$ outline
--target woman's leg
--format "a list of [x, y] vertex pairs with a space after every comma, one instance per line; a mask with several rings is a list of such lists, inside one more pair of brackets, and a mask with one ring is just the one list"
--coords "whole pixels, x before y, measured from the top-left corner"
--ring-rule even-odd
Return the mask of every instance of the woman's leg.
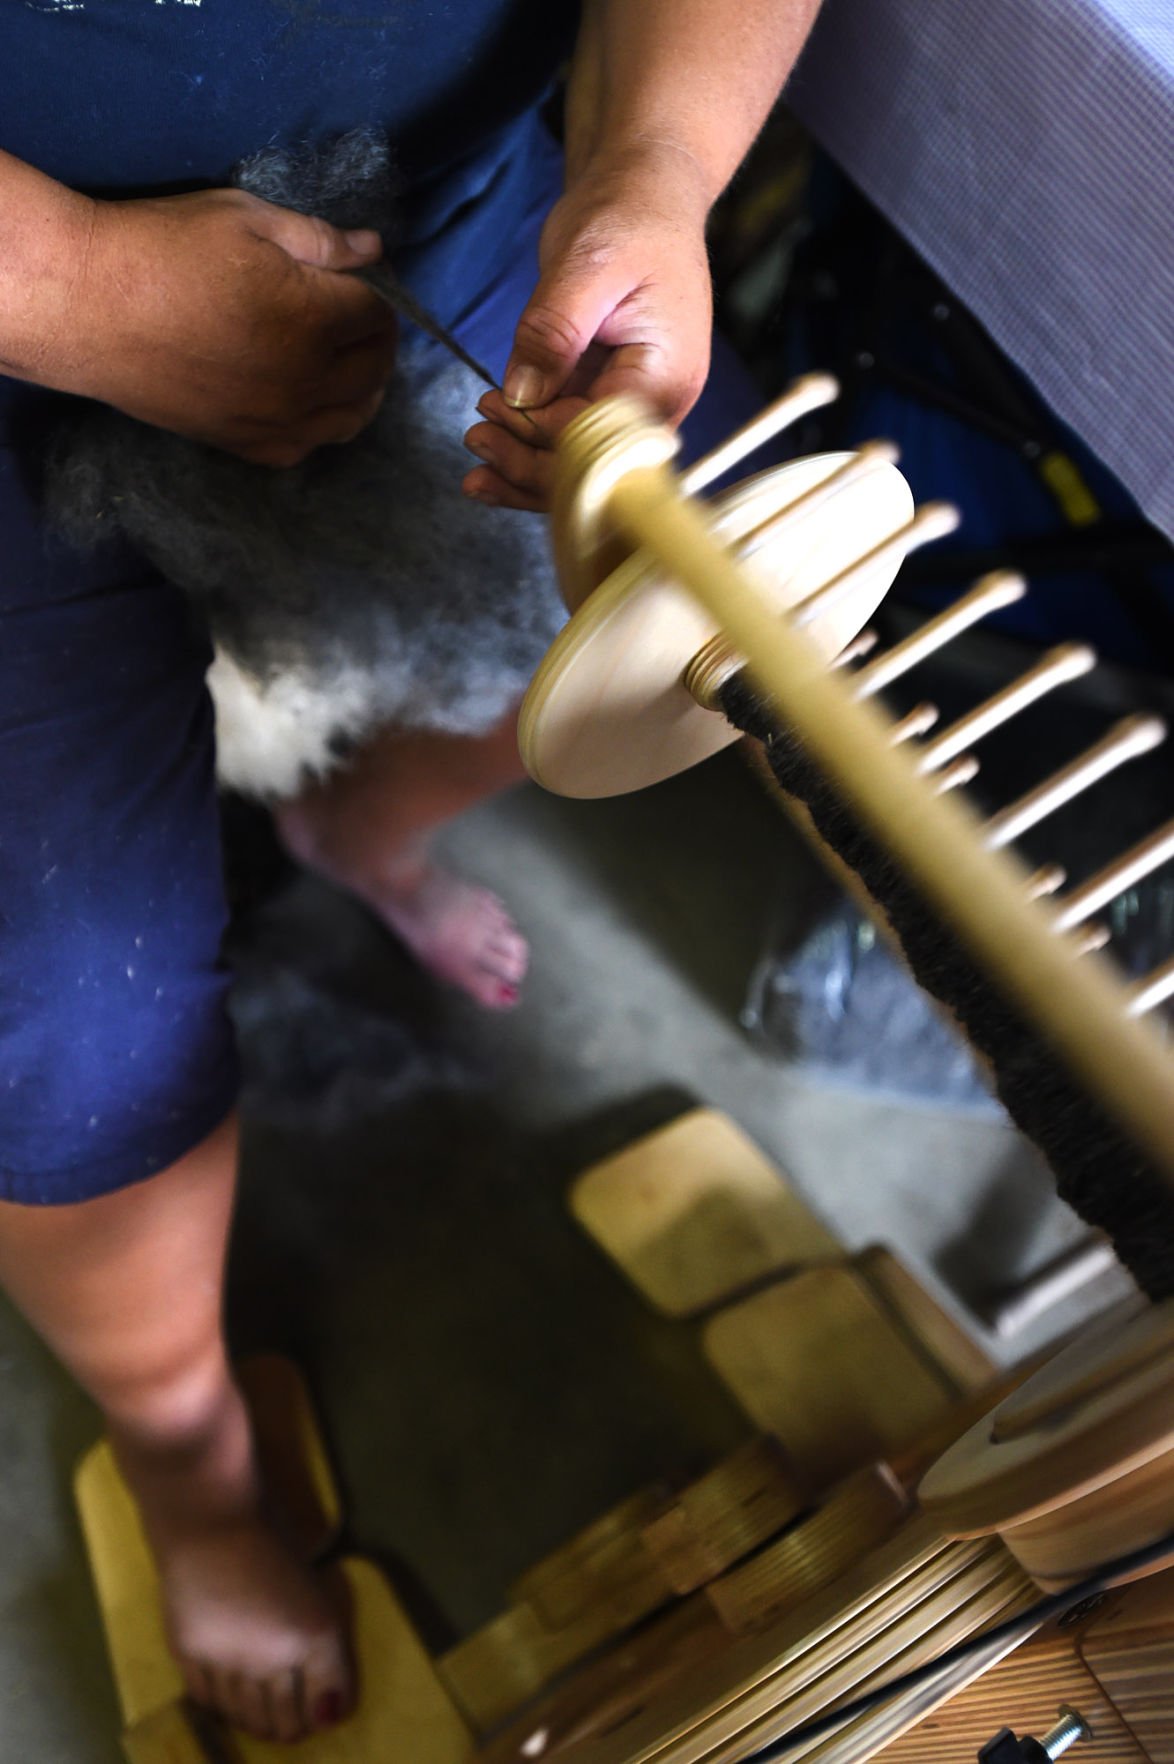
[[158, 1558], [172, 1632], [193, 1694], [262, 1732], [302, 1733], [311, 1717], [340, 1714], [351, 1691], [342, 1627], [313, 1578], [265, 1522], [249, 1425], [227, 1363], [221, 1325], [223, 1262], [235, 1179], [237, 1074], [219, 949], [225, 921], [204, 645], [193, 638], [185, 602], [142, 561], [112, 545], [85, 557], [46, 536], [28, 485], [34, 463], [6, 441], [0, 402], [0, 1109], [0, 1280], [103, 1409]]
[[515, 717], [512, 713], [496, 730], [481, 738], [387, 731], [368, 744], [348, 767], [276, 812], [277, 825], [289, 849], [303, 862], [364, 901], [397, 932], [425, 965], [490, 1008], [508, 1008], [517, 1002], [528, 959], [527, 945], [500, 901], [490, 892], [466, 883], [433, 862], [429, 843], [436, 828], [468, 807], [521, 780], [524, 774], [517, 750]]
[[236, 1122], [230, 1120], [163, 1174], [113, 1194], [74, 1205], [41, 1208], [0, 1202], [0, 1283], [103, 1411], [122, 1470], [138, 1502], [161, 1575], [169, 1632], [191, 1694], [255, 1734], [289, 1740], [338, 1720], [350, 1705], [354, 1686], [340, 1614], [309, 1570], [301, 1565], [267, 1520], [248, 1417], [227, 1361], [221, 1319], [224, 1258], [232, 1207], [237, 1145]]

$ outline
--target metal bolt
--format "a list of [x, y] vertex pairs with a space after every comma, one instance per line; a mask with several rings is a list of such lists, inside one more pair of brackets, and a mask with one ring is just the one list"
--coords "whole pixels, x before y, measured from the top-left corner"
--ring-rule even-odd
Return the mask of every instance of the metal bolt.
[[1081, 1715], [1068, 1705], [1060, 1707], [1058, 1721], [1040, 1740], [1028, 1734], [1018, 1738], [1011, 1728], [1004, 1727], [979, 1750], [977, 1764], [1053, 1764], [1077, 1741], [1093, 1737], [1091, 1731]]
[[1062, 1705], [1058, 1712], [1059, 1720], [1041, 1739], [1039, 1743], [1049, 1759], [1054, 1762], [1079, 1741], [1091, 1738], [1091, 1731], [1083, 1717], [1068, 1705]]

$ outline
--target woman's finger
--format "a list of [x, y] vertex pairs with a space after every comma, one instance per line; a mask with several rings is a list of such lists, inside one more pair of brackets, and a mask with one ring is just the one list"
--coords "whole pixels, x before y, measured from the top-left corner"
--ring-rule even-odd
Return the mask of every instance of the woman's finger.
[[473, 427], [465, 437], [465, 444], [469, 451], [517, 490], [539, 497], [548, 497], [553, 488], [555, 459], [549, 450], [517, 439], [503, 427], [491, 422], [484, 422]]
[[519, 490], [494, 471], [486, 467], [477, 467], [466, 476], [462, 484], [463, 493], [471, 499], [495, 507], [503, 507], [522, 512], [547, 513], [550, 498]]
[[497, 424], [521, 441], [533, 447], [552, 447], [565, 427], [588, 406], [588, 400], [580, 396], [559, 399], [550, 405], [529, 411], [518, 410], [508, 405], [501, 392], [491, 391], [483, 395], [476, 408], [487, 421]]

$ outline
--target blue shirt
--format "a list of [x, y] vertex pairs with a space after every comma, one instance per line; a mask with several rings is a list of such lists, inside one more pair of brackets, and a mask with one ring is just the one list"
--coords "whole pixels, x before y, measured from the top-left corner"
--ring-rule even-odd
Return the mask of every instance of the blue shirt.
[[296, 145], [372, 124], [388, 131], [405, 181], [404, 273], [450, 323], [508, 261], [513, 224], [534, 180], [535, 110], [571, 51], [578, 15], [577, 0], [0, 0], [0, 147], [72, 187], [103, 195], [147, 194], [224, 184], [238, 161], [266, 144]]

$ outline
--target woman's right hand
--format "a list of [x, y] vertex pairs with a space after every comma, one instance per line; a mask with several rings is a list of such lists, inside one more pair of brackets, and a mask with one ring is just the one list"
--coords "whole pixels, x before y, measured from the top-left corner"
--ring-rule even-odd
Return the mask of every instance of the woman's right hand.
[[376, 261], [382, 248], [375, 232], [348, 233], [241, 192], [225, 189], [168, 198], [103, 202], [69, 197], [68, 257], [48, 278], [42, 270], [12, 344], [0, 343], [0, 371], [105, 402], [142, 420], [272, 467], [295, 465], [319, 445], [351, 440], [376, 414], [394, 363], [397, 325], [388, 306], [351, 272]]

